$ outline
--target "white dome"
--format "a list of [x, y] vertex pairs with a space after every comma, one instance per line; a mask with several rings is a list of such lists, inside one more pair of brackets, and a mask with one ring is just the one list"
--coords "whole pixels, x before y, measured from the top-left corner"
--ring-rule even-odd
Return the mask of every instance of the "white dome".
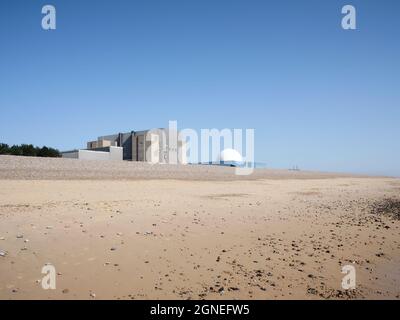
[[241, 162], [243, 161], [242, 157], [239, 152], [233, 149], [225, 149], [221, 152], [220, 157], [220, 161], [227, 162]]

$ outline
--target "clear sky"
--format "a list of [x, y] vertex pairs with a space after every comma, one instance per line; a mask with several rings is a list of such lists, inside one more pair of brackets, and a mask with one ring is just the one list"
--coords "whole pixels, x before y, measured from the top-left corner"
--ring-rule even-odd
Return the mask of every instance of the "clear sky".
[[[0, 6], [0, 141], [9, 144], [28, 143], [51, 146], [63, 150], [86, 146], [85, 142], [106, 134], [168, 126], [168, 120], [177, 120], [179, 128], [254, 128], [256, 161], [265, 162], [271, 167], [286, 168], [296, 165], [303, 169], [394, 175], [400, 176], [400, 0], [307, 0], [277, 1], [259, 0], [144, 0], [140, 1], [2, 0]], [[45, 3], [55, 5], [57, 12], [57, 30], [45, 31], [41, 28], [42, 7]], [[341, 25], [341, 7], [347, 4], [353, 4], [357, 11], [357, 30], [342, 30]]]

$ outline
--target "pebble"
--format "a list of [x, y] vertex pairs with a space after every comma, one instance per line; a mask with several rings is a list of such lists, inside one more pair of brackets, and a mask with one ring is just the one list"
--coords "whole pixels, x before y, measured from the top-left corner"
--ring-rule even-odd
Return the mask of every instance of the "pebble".
[[5, 240], [5, 238], [4, 237], [0, 237], [0, 240]]
[[6, 252], [1, 250], [0, 251], [0, 255], [1, 257], [5, 257], [6, 256]]
[[17, 235], [16, 238], [19, 238], [17, 239], [23, 238], [23, 235]]

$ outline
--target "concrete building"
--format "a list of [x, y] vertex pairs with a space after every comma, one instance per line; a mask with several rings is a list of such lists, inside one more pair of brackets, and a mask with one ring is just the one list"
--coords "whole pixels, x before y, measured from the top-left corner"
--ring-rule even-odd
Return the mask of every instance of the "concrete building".
[[[152, 163], [176, 163], [187, 164], [186, 151], [186, 142], [179, 140], [177, 132], [168, 132], [168, 129], [158, 129], [139, 131], [133, 131], [125, 133], [120, 133], [104, 136], [100, 136], [97, 140], [87, 142], [87, 150], [75, 150], [62, 153], [62, 157], [69, 158], [86, 159], [111, 160], [144, 161]], [[108, 156], [104, 155], [108, 152]]]

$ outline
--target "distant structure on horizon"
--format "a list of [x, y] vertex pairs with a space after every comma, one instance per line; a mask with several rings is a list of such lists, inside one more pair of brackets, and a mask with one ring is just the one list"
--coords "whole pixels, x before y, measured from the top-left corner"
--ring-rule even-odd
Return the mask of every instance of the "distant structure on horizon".
[[[155, 130], [133, 131], [125, 133], [120, 133], [98, 137], [97, 140], [87, 142], [87, 148], [85, 149], [61, 152], [62, 158], [67, 158], [91, 160], [143, 161], [153, 163], [169, 163], [177, 159], [179, 164], [187, 164], [186, 151], [186, 142], [178, 139], [176, 134], [177, 142], [177, 148], [168, 142], [168, 130], [161, 128]], [[176, 159], [168, 159], [171, 155]]]

